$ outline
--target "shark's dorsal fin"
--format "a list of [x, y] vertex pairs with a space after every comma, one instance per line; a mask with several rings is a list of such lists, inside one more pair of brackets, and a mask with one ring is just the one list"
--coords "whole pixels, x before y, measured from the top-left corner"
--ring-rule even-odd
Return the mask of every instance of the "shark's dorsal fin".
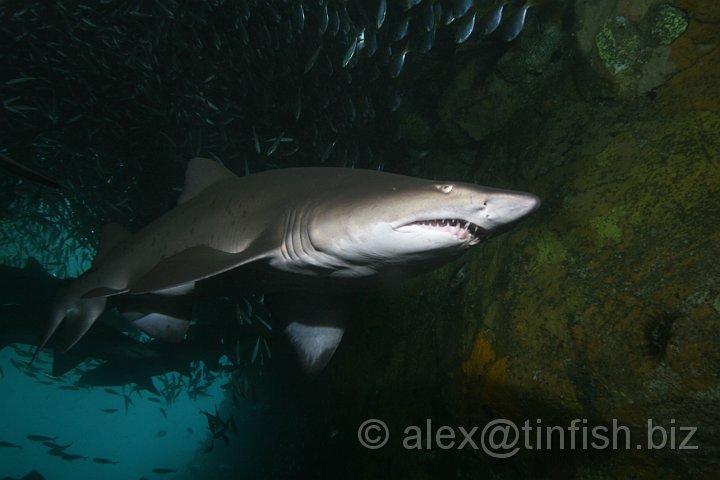
[[236, 175], [219, 163], [206, 158], [196, 157], [189, 162], [186, 172], [184, 189], [178, 200], [178, 204], [182, 204], [191, 199], [209, 187], [221, 181], [236, 177]]
[[116, 223], [107, 223], [101, 230], [99, 236], [99, 244], [97, 252], [92, 264], [94, 268], [113, 248], [131, 236], [131, 234], [122, 226]]
[[157, 292], [177, 287], [217, 275], [250, 262], [263, 258], [269, 253], [266, 248], [250, 248], [238, 253], [229, 253], [204, 245], [191, 247], [160, 262], [129, 286], [130, 293], [137, 294]]

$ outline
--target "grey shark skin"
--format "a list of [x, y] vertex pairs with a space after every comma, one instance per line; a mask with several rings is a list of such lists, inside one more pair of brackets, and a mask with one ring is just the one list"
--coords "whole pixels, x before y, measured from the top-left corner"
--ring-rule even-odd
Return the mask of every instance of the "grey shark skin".
[[[92, 269], [59, 290], [53, 302], [50, 325], [37, 351], [41, 349], [64, 319], [70, 339], [65, 348], [71, 348], [85, 333], [106, 307], [107, 296], [152, 293], [176, 295], [192, 292], [195, 283], [228, 272], [242, 277], [243, 266], [262, 274], [261, 288], [266, 291], [324, 291], [330, 286], [349, 289], [391, 283], [437, 267], [537, 209], [540, 199], [529, 193], [502, 190], [464, 183], [440, 182], [369, 170], [334, 168], [306, 168], [280, 169], [239, 177], [212, 160], [196, 158], [189, 162], [184, 190], [176, 207], [132, 236], [116, 226], [104, 234]], [[325, 312], [319, 304], [318, 322], [312, 322], [312, 307], [306, 306], [299, 321], [290, 321], [286, 330], [306, 370], [314, 374], [323, 368], [336, 349], [344, 331], [332, 305]], [[156, 314], [135, 325], [158, 338], [179, 339], [187, 327], [187, 320]]]

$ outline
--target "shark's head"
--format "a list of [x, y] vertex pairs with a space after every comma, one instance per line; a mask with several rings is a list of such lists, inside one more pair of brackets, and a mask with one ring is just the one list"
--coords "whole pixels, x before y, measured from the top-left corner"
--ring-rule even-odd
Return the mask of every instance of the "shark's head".
[[423, 262], [433, 259], [440, 262], [505, 229], [536, 209], [541, 204], [537, 196], [528, 193], [496, 189], [465, 183], [442, 183], [402, 176], [389, 175], [381, 182], [373, 182], [371, 188], [362, 181], [343, 187], [342, 195], [331, 195], [318, 211], [322, 211], [322, 215], [309, 215], [308, 236], [314, 248], [350, 265], [361, 265], [373, 268], [388, 264]]

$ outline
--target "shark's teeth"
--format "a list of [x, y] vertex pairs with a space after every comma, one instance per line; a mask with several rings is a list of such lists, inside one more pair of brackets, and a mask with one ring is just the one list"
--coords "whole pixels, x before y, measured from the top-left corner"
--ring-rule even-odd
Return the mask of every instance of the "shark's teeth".
[[407, 226], [417, 225], [441, 230], [453, 235], [462, 240], [467, 240], [470, 235], [470, 243], [474, 244], [478, 242], [487, 235], [487, 231], [477, 225], [462, 219], [433, 219], [427, 220], [416, 221], [406, 225]]

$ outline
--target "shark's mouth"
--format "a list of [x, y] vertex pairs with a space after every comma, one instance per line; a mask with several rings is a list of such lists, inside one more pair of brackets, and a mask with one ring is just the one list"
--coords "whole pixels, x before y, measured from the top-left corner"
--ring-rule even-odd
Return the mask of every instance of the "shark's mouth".
[[415, 221], [402, 226], [407, 227], [417, 226], [447, 233], [462, 241], [469, 241], [470, 244], [475, 244], [485, 238], [489, 235], [489, 231], [471, 222], [460, 219], [436, 219], [432, 220], [425, 220]]

